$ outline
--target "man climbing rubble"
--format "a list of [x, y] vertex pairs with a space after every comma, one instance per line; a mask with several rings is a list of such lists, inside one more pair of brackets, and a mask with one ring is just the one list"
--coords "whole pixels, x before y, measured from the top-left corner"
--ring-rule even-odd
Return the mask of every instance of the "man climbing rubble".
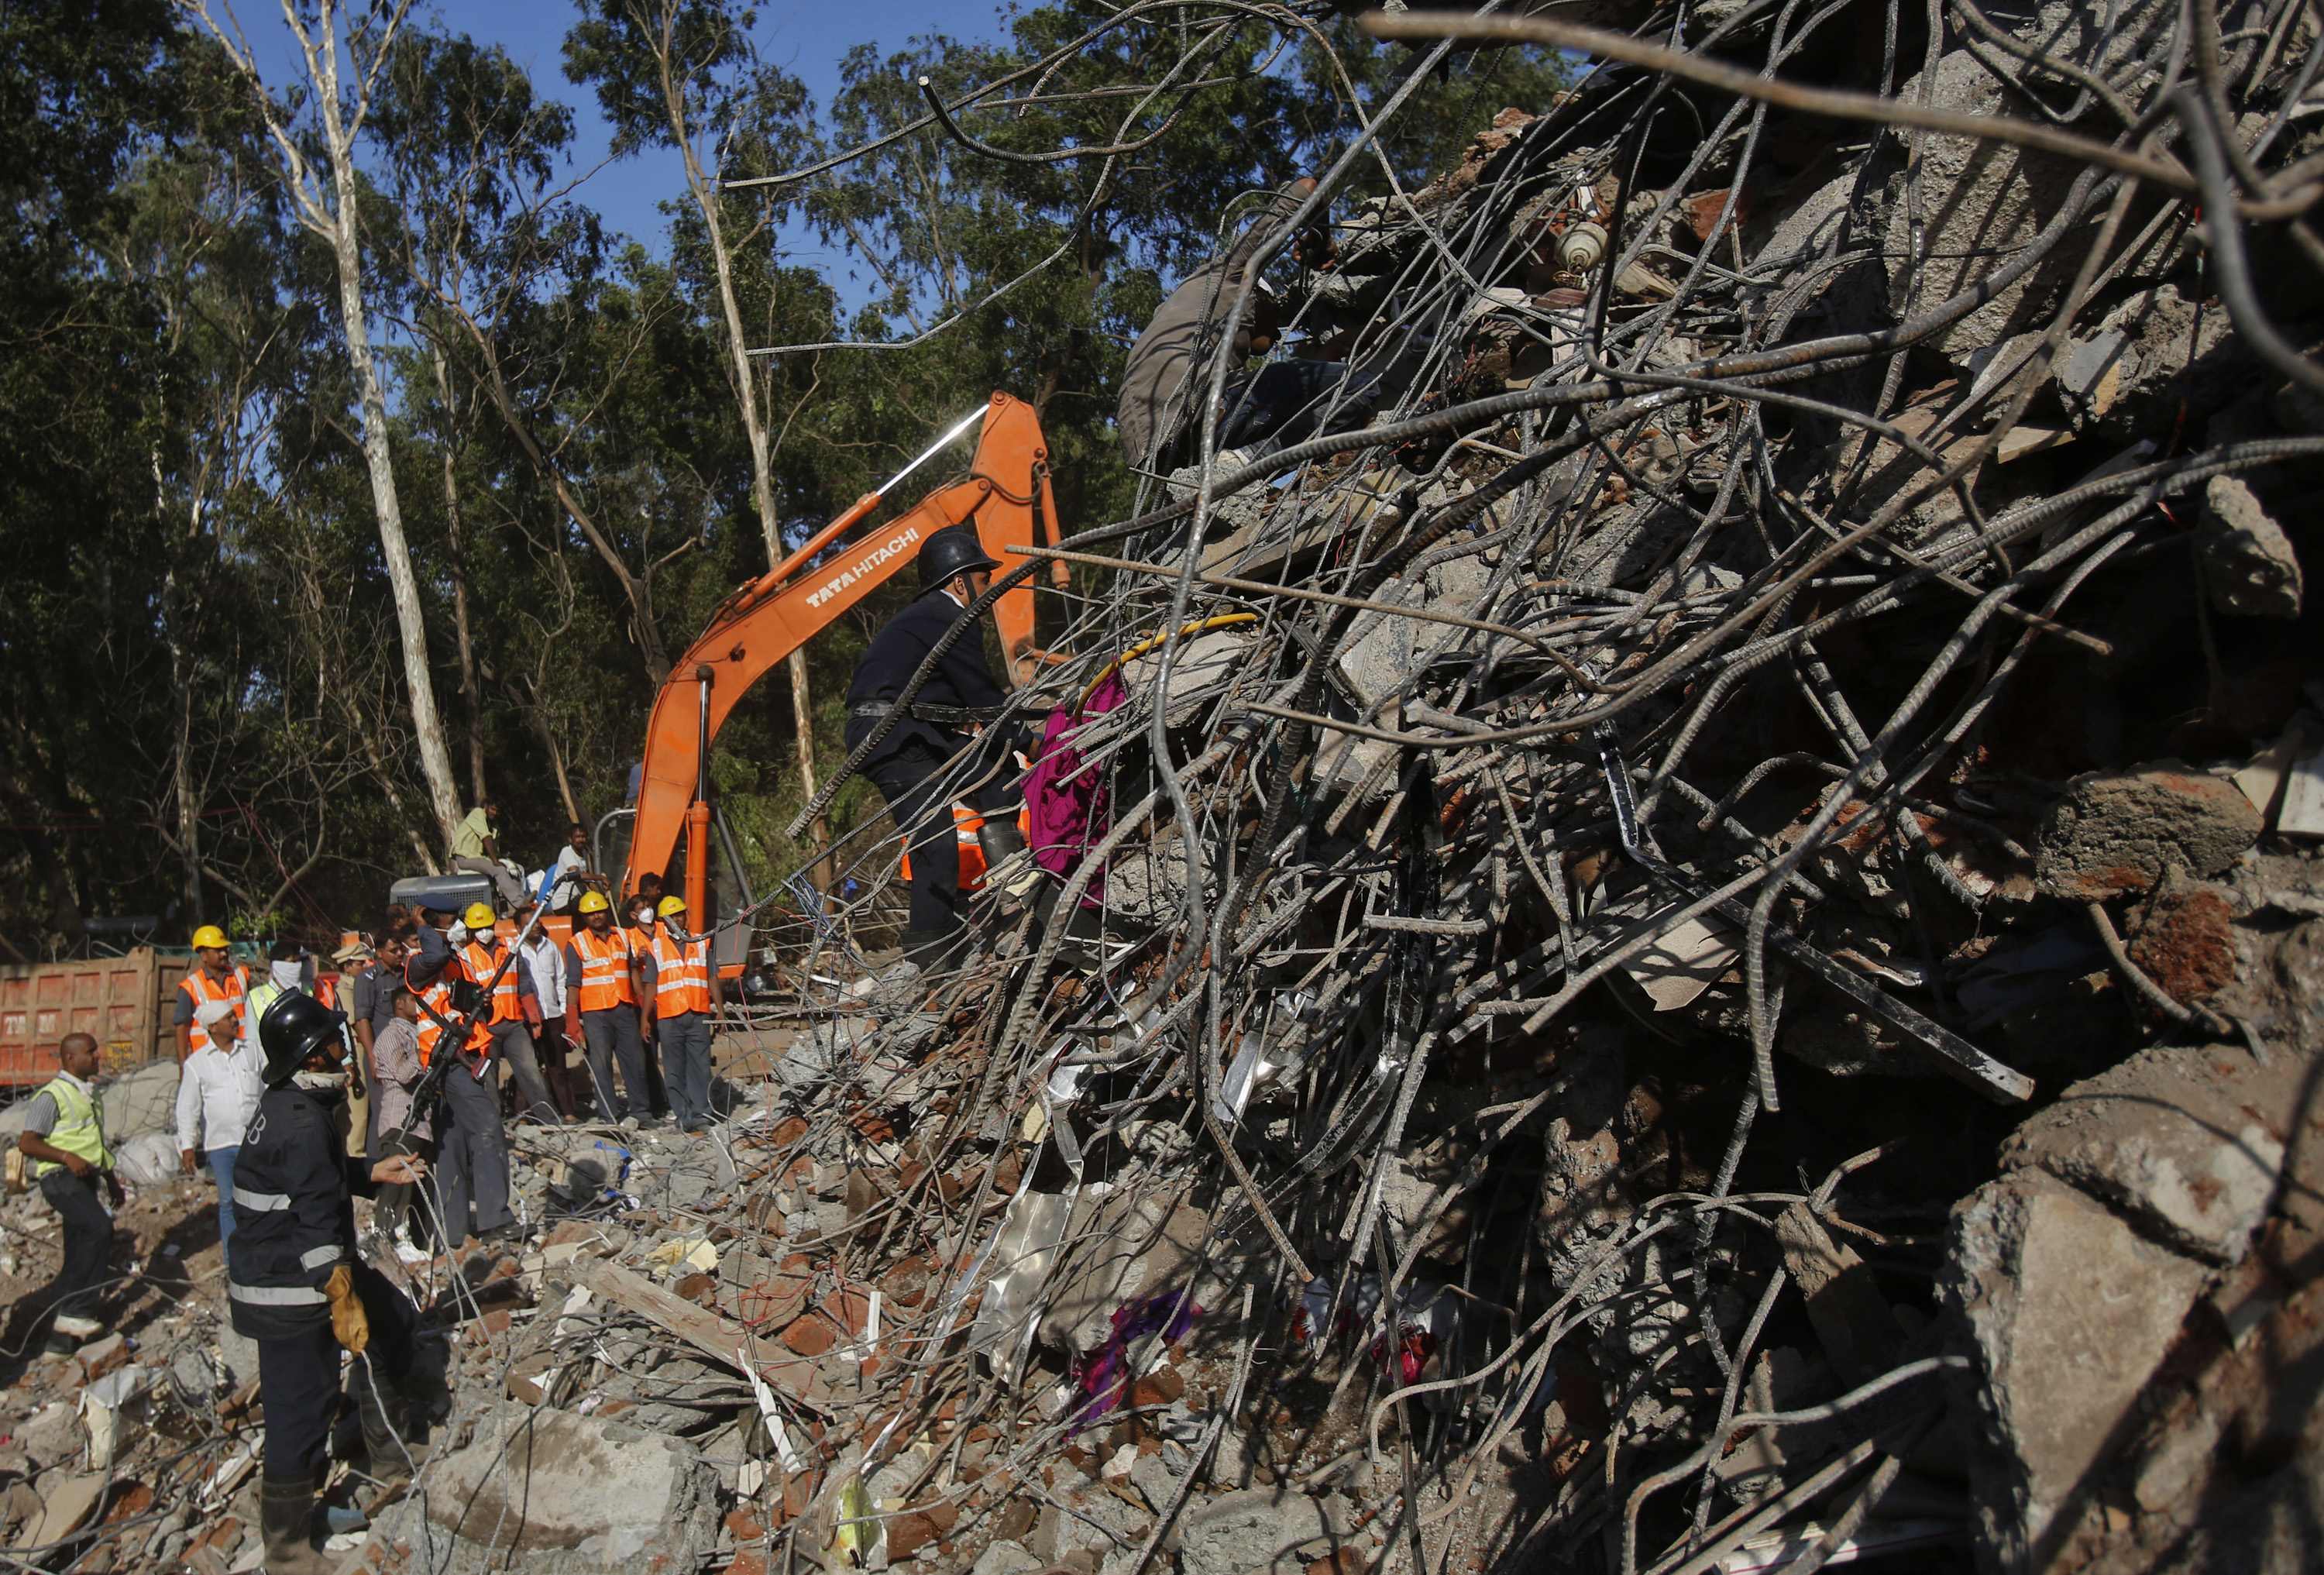
[[[1201, 428], [1195, 423], [1226, 318], [1260, 253], [1277, 237], [1317, 186], [1314, 178], [1302, 178], [1281, 188], [1265, 213], [1234, 244], [1185, 280], [1167, 297], [1128, 355], [1116, 421], [1126, 456], [1134, 469], [1165, 474], [1196, 461]], [[1222, 406], [1208, 414], [1223, 421], [1216, 438], [1223, 470], [1232, 470], [1318, 433], [1361, 427], [1374, 410], [1381, 377], [1377, 370], [1356, 373], [1339, 361], [1296, 358], [1269, 363], [1251, 374], [1231, 376]], [[1237, 323], [1232, 352], [1236, 363], [1269, 352], [1277, 341], [1284, 303], [1262, 277], [1247, 315]], [[1328, 233], [1318, 226], [1303, 229], [1293, 244], [1293, 256], [1304, 266], [1319, 266], [1332, 255]]]
[[[942, 655], [905, 714], [896, 714], [896, 703], [923, 662], [987, 588], [997, 562], [986, 554], [971, 521], [936, 532], [923, 544], [916, 560], [921, 594], [880, 629], [855, 669], [847, 695], [846, 741], [851, 751], [884, 727], [880, 744], [863, 766], [908, 842], [911, 907], [902, 943], [906, 960], [926, 969], [951, 955], [965, 930], [966, 901], [962, 892], [958, 847], [946, 763], [973, 743], [956, 714], [999, 707], [1005, 696], [986, 665], [982, 641], [967, 630]], [[1038, 879], [1014, 819], [1018, 792], [1005, 751], [1010, 741], [1000, 730], [987, 728], [959, 796], [983, 817], [977, 837], [991, 877], [1006, 885], [1013, 879]], [[1014, 877], [1001, 871], [1014, 858]]]
[[[235, 1330], [257, 1342], [264, 1418], [261, 1523], [268, 1575], [318, 1575], [333, 1566], [321, 1554], [314, 1506], [327, 1465], [326, 1446], [341, 1399], [340, 1349], [355, 1358], [349, 1372], [372, 1478], [392, 1484], [410, 1472], [408, 1430], [394, 1386], [410, 1372], [413, 1309], [393, 1285], [357, 1257], [345, 1134], [344, 1017], [301, 993], [285, 992], [258, 1023], [264, 1090], [236, 1159], [234, 1238], [228, 1251], [228, 1298]], [[375, 1183], [409, 1184], [425, 1170], [423, 1161], [400, 1155], [369, 1165]]]

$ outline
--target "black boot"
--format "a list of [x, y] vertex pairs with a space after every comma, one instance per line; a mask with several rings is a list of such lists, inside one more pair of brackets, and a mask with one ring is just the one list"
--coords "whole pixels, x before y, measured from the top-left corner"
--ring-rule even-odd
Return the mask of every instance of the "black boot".
[[1027, 845], [1023, 835], [1013, 818], [995, 815], [986, 816], [982, 821], [977, 835], [978, 844], [983, 855], [988, 876], [998, 870], [1011, 858], [1025, 852]]
[[328, 1575], [333, 1566], [321, 1551], [314, 1533], [316, 1494], [312, 1479], [262, 1478], [261, 1522], [266, 1575]]
[[417, 1463], [425, 1452], [415, 1438], [409, 1407], [392, 1387], [374, 1396], [362, 1372], [356, 1372], [355, 1383], [366, 1460], [364, 1474], [377, 1486], [364, 1497], [365, 1514], [374, 1515], [402, 1497], [409, 1486]]

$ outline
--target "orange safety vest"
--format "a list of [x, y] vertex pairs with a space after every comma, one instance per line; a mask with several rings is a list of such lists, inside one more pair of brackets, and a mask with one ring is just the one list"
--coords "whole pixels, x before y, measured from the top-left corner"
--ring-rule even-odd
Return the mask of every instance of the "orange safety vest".
[[712, 1009], [707, 941], [699, 940], [681, 944], [658, 934], [650, 947], [656, 967], [655, 1017], [668, 1018], [688, 1012], [706, 1013]]
[[337, 987], [339, 975], [335, 974], [318, 976], [314, 994], [318, 1002], [327, 1008], [337, 1009], [338, 994]]
[[[207, 1001], [226, 1000], [232, 1003], [239, 1030], [245, 1018], [246, 969], [237, 965], [231, 968], [224, 982], [215, 981], [198, 965], [181, 981], [178, 989], [190, 999], [195, 1012]], [[212, 1045], [209, 1036], [196, 1016], [191, 1022], [191, 1049], [197, 1052]]]
[[577, 1009], [586, 1012], [636, 1004], [629, 974], [632, 953], [627, 932], [616, 929], [601, 937], [595, 932], [582, 926], [574, 930], [571, 943], [583, 966]]
[[[452, 983], [468, 976], [460, 960], [455, 956], [427, 989], [414, 990], [424, 1007], [416, 1024], [419, 1060], [424, 1070], [430, 1063], [434, 1050], [446, 1030], [438, 1017], [455, 1024], [459, 1019], [453, 1005]], [[479, 1055], [488, 1054], [493, 1044], [489, 1027], [481, 1019], [469, 1034], [465, 1048]], [[404, 983], [411, 989], [409, 972], [410, 962], [408, 959], [404, 966]]]
[[[965, 892], [979, 889], [987, 869], [978, 835], [984, 823], [981, 815], [964, 803], [953, 805], [960, 877], [958, 889]], [[908, 838], [899, 870], [900, 878], [908, 882], [912, 874]], [[1018, 818], [1019, 831], [1030, 838], [1029, 808], [1020, 810]]]
[[[513, 964], [501, 972], [492, 991], [492, 1004], [488, 1021], [491, 1026], [523, 1020], [521, 998], [519, 964]], [[479, 943], [471, 941], [463, 952], [464, 960], [470, 977], [480, 982], [493, 978], [494, 970], [499, 966], [497, 959]]]

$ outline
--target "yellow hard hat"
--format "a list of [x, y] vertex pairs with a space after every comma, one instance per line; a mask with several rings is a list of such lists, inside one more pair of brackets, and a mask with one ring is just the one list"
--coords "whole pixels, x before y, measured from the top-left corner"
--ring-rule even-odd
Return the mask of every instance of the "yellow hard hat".
[[687, 911], [687, 903], [682, 896], [673, 894], [662, 898], [657, 907], [656, 912], [659, 917], [666, 917]]
[[191, 937], [190, 945], [195, 950], [225, 949], [228, 946], [228, 939], [221, 928], [214, 925], [206, 925], [197, 929]]
[[463, 921], [471, 932], [480, 933], [493, 929], [496, 924], [497, 915], [489, 904], [479, 901], [470, 904], [463, 916]]
[[607, 898], [601, 891], [591, 890], [583, 892], [576, 905], [577, 913], [585, 915], [606, 911], [611, 907]]

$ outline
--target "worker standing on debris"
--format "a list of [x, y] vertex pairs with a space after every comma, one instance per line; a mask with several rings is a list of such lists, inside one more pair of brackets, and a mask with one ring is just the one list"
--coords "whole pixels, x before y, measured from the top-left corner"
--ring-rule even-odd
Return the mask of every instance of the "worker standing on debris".
[[[343, 944], [331, 957], [338, 971], [338, 984], [332, 999], [326, 999], [318, 989], [318, 1000], [344, 1013], [349, 1019], [356, 1054], [351, 1065], [348, 1150], [351, 1156], [360, 1157], [368, 1152], [371, 1103], [375, 1079], [371, 1057], [372, 1016], [376, 1005], [376, 960], [371, 947], [360, 938]], [[358, 1082], [365, 1091], [359, 1094], [354, 1091]]]
[[546, 1125], [561, 1125], [538, 1064], [533, 1031], [542, 1015], [530, 969], [511, 955], [511, 948], [498, 932], [494, 915], [488, 904], [473, 903], [464, 916], [470, 936], [461, 959], [469, 976], [478, 981], [493, 981], [487, 1022], [495, 1057], [508, 1064], [518, 1086], [518, 1118]]
[[[1261, 251], [1277, 239], [1317, 184], [1305, 177], [1282, 188], [1261, 217], [1225, 251], [1187, 277], [1170, 293], [1131, 349], [1125, 364], [1116, 425], [1127, 458], [1134, 469], [1165, 473], [1193, 462], [1213, 365], [1227, 318]], [[1294, 359], [1270, 364], [1251, 375], [1230, 377], [1222, 410], [1208, 414], [1225, 417], [1217, 447], [1241, 451], [1230, 466], [1257, 459], [1273, 447], [1313, 437], [1329, 413], [1329, 429], [1344, 429], [1369, 419], [1375, 376], [1348, 380], [1349, 367], [1336, 361]], [[1280, 307], [1270, 289], [1255, 291], [1248, 314], [1238, 321], [1232, 353], [1235, 364], [1273, 348], [1279, 326]], [[1316, 226], [1295, 239], [1293, 254], [1305, 264], [1319, 265], [1332, 254], [1327, 231]]]
[[538, 1013], [532, 1026], [540, 1065], [554, 1104], [564, 1120], [570, 1121], [577, 1114], [571, 1089], [563, 1028], [567, 1005], [566, 961], [560, 949], [541, 926], [531, 926], [538, 902], [529, 901], [513, 916], [523, 941], [519, 949], [519, 963], [530, 981]]
[[175, 1108], [176, 1128], [182, 1170], [190, 1177], [206, 1162], [217, 1193], [220, 1247], [229, 1244], [234, 1222], [231, 1201], [235, 1160], [244, 1132], [255, 1108], [261, 1085], [255, 1059], [242, 1040], [220, 1037], [234, 1013], [230, 1002], [207, 1001], [197, 1010], [198, 1022], [211, 1032], [211, 1043], [196, 1051], [182, 1065]]
[[[235, 1331], [257, 1342], [264, 1419], [261, 1519], [268, 1575], [316, 1575], [333, 1567], [321, 1554], [314, 1504], [327, 1464], [326, 1450], [341, 1397], [341, 1348], [355, 1357], [350, 1376], [373, 1478], [391, 1480], [410, 1469], [393, 1385], [410, 1370], [414, 1312], [401, 1293], [357, 1257], [351, 1201], [350, 1171], [340, 1125], [345, 1119], [344, 1017], [303, 994], [285, 993], [260, 1017], [263, 1092], [236, 1163], [236, 1230], [228, 1255], [228, 1296]], [[410, 1184], [425, 1170], [421, 1161], [398, 1155], [368, 1167], [374, 1183]]]
[[420, 1001], [419, 1053], [424, 1068], [439, 1054], [456, 1055], [460, 1063], [445, 1076], [438, 1164], [445, 1248], [456, 1253], [471, 1230], [471, 1205], [475, 1236], [485, 1242], [505, 1239], [514, 1232], [514, 1218], [509, 1208], [509, 1163], [499, 1104], [497, 1064], [493, 1057], [493, 1036], [481, 1018], [462, 1042], [458, 1020], [475, 984], [458, 953], [467, 939], [466, 926], [447, 910], [424, 909], [416, 950], [404, 967], [404, 982]]
[[[382, 1158], [400, 1154], [426, 1157], [433, 1147], [432, 1117], [423, 1114], [414, 1120], [410, 1113], [414, 1091], [425, 1074], [417, 1037], [421, 1015], [417, 996], [396, 978], [379, 982], [378, 992], [389, 1009], [385, 1026], [374, 1036], [374, 1056], [377, 1075], [373, 1103], [378, 1128], [374, 1138]], [[413, 1188], [408, 1182], [382, 1185], [374, 1196], [374, 1228], [403, 1257], [424, 1258], [425, 1253], [413, 1253], [408, 1226]]]
[[687, 915], [685, 898], [672, 894], [662, 898], [657, 907], [658, 928], [643, 962], [647, 997], [651, 1002], [663, 1070], [676, 1125], [687, 1136], [702, 1136], [713, 1121], [711, 1046], [715, 1018], [722, 998], [707, 936], [686, 937], [677, 923]]
[[[614, 928], [611, 904], [602, 891], [585, 891], [576, 907], [582, 920], [567, 947], [567, 1032], [584, 1044], [598, 1114], [601, 1119], [619, 1121], [648, 1111], [640, 981], [641, 965], [631, 947], [627, 933]], [[622, 1099], [614, 1101], [613, 1062], [620, 1062]]]
[[[945, 762], [973, 743], [956, 713], [999, 707], [1005, 696], [988, 668], [979, 631], [967, 631], [941, 656], [909, 710], [956, 714], [940, 722], [915, 714], [893, 715], [895, 703], [928, 655], [988, 587], [996, 562], [984, 552], [972, 521], [931, 534], [916, 559], [922, 593], [879, 631], [856, 668], [847, 695], [846, 742], [851, 751], [887, 723], [881, 744], [862, 765], [908, 840], [911, 864], [909, 916], [903, 943], [907, 959], [926, 967], [944, 959], [964, 931], [966, 914]], [[1014, 876], [1001, 870], [1026, 846], [1015, 821], [1017, 792], [1001, 730], [988, 727], [960, 795], [984, 816], [978, 838], [991, 879], [1007, 886], [1034, 869], [1029, 859], [1019, 860]]]
[[69, 1034], [60, 1045], [60, 1073], [29, 1101], [16, 1146], [28, 1160], [32, 1176], [60, 1220], [63, 1234], [62, 1262], [56, 1276], [39, 1296], [39, 1305], [52, 1317], [47, 1349], [66, 1353], [98, 1333], [101, 1326], [93, 1315], [112, 1248], [112, 1220], [97, 1195], [101, 1184], [117, 1210], [124, 1194], [104, 1135], [102, 1101], [92, 1083], [98, 1066], [97, 1045], [90, 1034]]
[[229, 963], [227, 937], [217, 926], [203, 926], [195, 931], [190, 941], [197, 965], [178, 985], [174, 1020], [177, 1033], [179, 1058], [181, 1064], [198, 1049], [209, 1043], [209, 1034], [196, 1023], [196, 1009], [205, 1000], [226, 1000], [234, 1004], [235, 1020], [233, 1033], [239, 1037], [249, 980], [246, 969]]

